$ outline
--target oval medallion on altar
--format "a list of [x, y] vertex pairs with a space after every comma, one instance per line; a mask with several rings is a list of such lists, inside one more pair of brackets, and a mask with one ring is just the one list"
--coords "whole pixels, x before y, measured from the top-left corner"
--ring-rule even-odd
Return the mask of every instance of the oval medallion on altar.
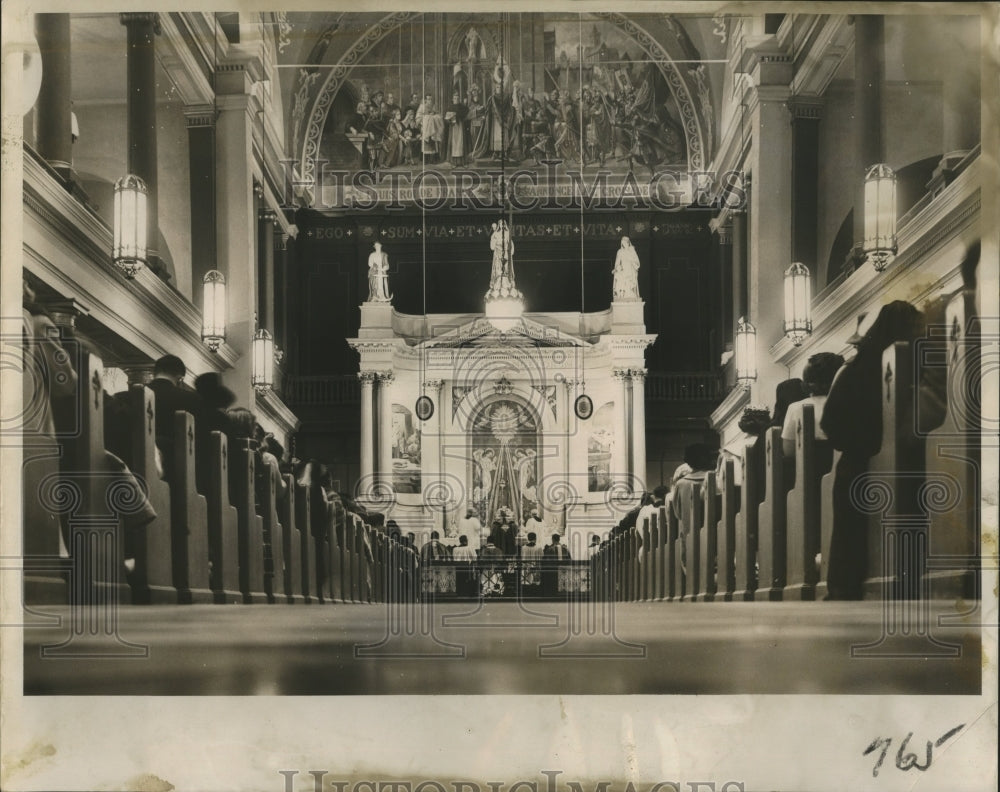
[[578, 418], [582, 420], [587, 420], [593, 415], [593, 403], [591, 398], [587, 394], [583, 394], [578, 396], [575, 402], [575, 413]]
[[426, 421], [432, 417], [435, 409], [433, 401], [429, 396], [423, 395], [418, 398], [415, 403], [414, 412], [418, 419], [422, 421]]

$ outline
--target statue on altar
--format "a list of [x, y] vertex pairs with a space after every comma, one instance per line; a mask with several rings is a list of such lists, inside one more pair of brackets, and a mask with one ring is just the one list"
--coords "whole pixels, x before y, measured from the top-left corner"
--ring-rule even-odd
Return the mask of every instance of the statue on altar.
[[374, 250], [369, 256], [368, 265], [369, 302], [391, 302], [392, 296], [388, 290], [388, 279], [389, 263], [387, 253], [382, 250], [381, 242], [375, 241]]
[[496, 296], [501, 296], [505, 297], [514, 296], [516, 291], [513, 273], [513, 259], [514, 247], [509, 228], [505, 220], [502, 219], [492, 224], [492, 231], [490, 239], [490, 247], [493, 254], [489, 291]]
[[613, 301], [640, 301], [638, 282], [638, 273], [640, 265], [638, 255], [628, 236], [622, 236], [621, 245], [617, 253], [613, 272], [614, 276], [613, 283]]

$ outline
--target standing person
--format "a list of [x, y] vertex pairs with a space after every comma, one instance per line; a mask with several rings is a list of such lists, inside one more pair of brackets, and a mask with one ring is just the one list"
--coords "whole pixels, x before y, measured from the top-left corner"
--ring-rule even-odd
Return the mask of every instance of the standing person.
[[467, 509], [465, 517], [460, 520], [458, 526], [458, 532], [467, 536], [480, 547], [484, 546], [485, 542], [485, 533], [482, 525], [474, 509]]
[[821, 426], [831, 445], [842, 453], [835, 469], [833, 492], [833, 522], [828, 569], [828, 600], [862, 600], [868, 561], [867, 546], [868, 515], [859, 510], [850, 492], [855, 480], [867, 472], [870, 458], [880, 450], [882, 435], [882, 353], [890, 344], [901, 341], [914, 341], [924, 330], [924, 315], [907, 301], [895, 301], [882, 308], [872, 326], [859, 342], [857, 355], [836, 373], [823, 410]]
[[416, 117], [421, 129], [422, 152], [425, 158], [426, 164], [434, 164], [438, 162], [445, 131], [445, 125], [443, 117], [436, 109], [432, 94], [427, 94], [417, 111]]
[[440, 540], [440, 535], [438, 531], [432, 531], [430, 535], [430, 540], [421, 547], [420, 556], [422, 564], [442, 561], [447, 559], [447, 552]]
[[537, 534], [533, 531], [527, 534], [527, 541], [520, 549], [520, 555], [522, 566], [522, 583], [526, 586], [537, 586], [541, 584], [541, 576], [539, 566], [544, 557], [544, 549], [537, 542]]
[[469, 110], [468, 106], [461, 102], [457, 91], [452, 94], [452, 103], [446, 108], [444, 119], [446, 130], [446, 137], [444, 149], [446, 160], [456, 167], [464, 166], [469, 148], [469, 141], [468, 118]]
[[459, 538], [459, 545], [454, 548], [452, 558], [458, 566], [456, 570], [456, 585], [457, 593], [464, 596], [475, 596], [475, 565], [477, 558], [475, 550], [469, 546], [467, 535], [463, 534]]
[[525, 535], [529, 536], [534, 531], [536, 535], [545, 526], [540, 517], [540, 509], [537, 507], [531, 509], [530, 516], [526, 519], [523, 532], [519, 532], [518, 537], [518, 543], [520, 547], [527, 543], [527, 539], [522, 539]]
[[559, 572], [558, 568], [563, 561], [567, 561], [571, 558], [568, 548], [561, 544], [561, 537], [557, 532], [551, 535], [551, 544], [543, 548], [545, 567], [542, 573], [542, 580], [543, 592], [549, 596], [555, 596], [558, 592], [558, 582]]

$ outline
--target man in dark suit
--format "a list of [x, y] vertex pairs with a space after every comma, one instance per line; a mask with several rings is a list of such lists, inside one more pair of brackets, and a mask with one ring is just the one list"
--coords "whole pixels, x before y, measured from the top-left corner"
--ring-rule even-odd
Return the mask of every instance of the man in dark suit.
[[147, 385], [154, 394], [156, 442], [162, 456], [164, 479], [170, 481], [173, 469], [173, 435], [174, 413], [179, 410], [189, 412], [197, 418], [202, 411], [203, 402], [197, 392], [182, 383], [187, 370], [182, 360], [174, 355], [167, 355], [155, 361], [153, 378]]

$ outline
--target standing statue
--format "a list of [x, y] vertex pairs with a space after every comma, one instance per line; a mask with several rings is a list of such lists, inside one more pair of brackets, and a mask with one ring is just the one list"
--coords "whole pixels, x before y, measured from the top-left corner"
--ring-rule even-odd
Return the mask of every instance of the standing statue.
[[388, 290], [388, 279], [389, 263], [387, 254], [382, 249], [381, 243], [377, 241], [374, 244], [374, 251], [369, 255], [368, 266], [369, 302], [391, 302], [392, 296]]
[[492, 231], [490, 239], [490, 247], [493, 254], [490, 284], [491, 289], [510, 288], [513, 284], [512, 264], [514, 248], [509, 229], [505, 221], [502, 219], [492, 224]]
[[613, 300], [618, 301], [639, 301], [638, 273], [640, 265], [639, 259], [635, 249], [632, 245], [628, 236], [622, 236], [621, 246], [617, 253], [614, 267], [613, 292]]

